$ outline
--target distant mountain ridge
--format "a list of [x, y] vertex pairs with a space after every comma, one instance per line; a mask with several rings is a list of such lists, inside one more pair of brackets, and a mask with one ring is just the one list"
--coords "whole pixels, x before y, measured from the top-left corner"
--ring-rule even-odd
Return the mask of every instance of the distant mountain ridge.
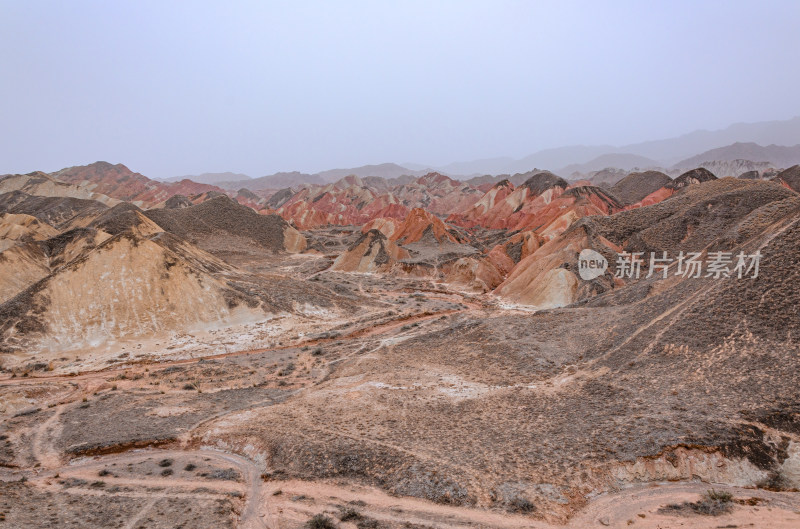
[[394, 163], [384, 163], [376, 165], [366, 165], [354, 168], [346, 169], [336, 169], [324, 171], [317, 173], [325, 182], [334, 182], [347, 176], [354, 175], [361, 178], [373, 176], [389, 179], [405, 176], [423, 176], [433, 170], [429, 169], [413, 170]]
[[643, 156], [627, 153], [609, 153], [597, 157], [583, 164], [571, 164], [564, 167], [556, 172], [565, 175], [571, 175], [574, 173], [579, 173], [583, 174], [608, 168], [615, 168], [629, 170], [638, 168], [643, 169], [655, 168], [659, 166], [659, 162]]
[[737, 142], [730, 145], [706, 151], [676, 163], [674, 168], [683, 168], [696, 167], [706, 162], [721, 161], [748, 160], [754, 162], [767, 162], [777, 167], [785, 168], [800, 163], [800, 144], [792, 146], [772, 145], [763, 146], [753, 142], [744, 143]]
[[313, 174], [298, 172], [281, 172], [257, 178], [221, 181], [216, 184], [227, 190], [237, 190], [244, 188], [254, 191], [259, 191], [269, 189], [281, 189], [289, 187], [295, 187], [306, 184], [319, 185], [335, 182], [352, 175], [362, 178], [380, 178], [389, 180], [423, 176], [431, 171], [423, 170], [413, 170], [394, 163], [386, 163], [377, 165], [368, 165], [346, 169], [333, 169]]
[[206, 184], [216, 185], [222, 182], [241, 180], [249, 180], [253, 178], [245, 174], [228, 172], [223, 172], [221, 173], [203, 173], [199, 175], [186, 175], [173, 177], [161, 180], [165, 182], [179, 182], [185, 180], [190, 180], [194, 182]]
[[[548, 168], [566, 175], [563, 169], [573, 164], [586, 164], [600, 157], [615, 154], [644, 157], [655, 162], [655, 166], [669, 167], [696, 154], [740, 142], [752, 142], [762, 145], [797, 145], [800, 140], [800, 116], [789, 119], [751, 123], [738, 123], [719, 130], [699, 130], [675, 137], [620, 146], [604, 145], [575, 145], [541, 150], [519, 159], [505, 157], [453, 162], [447, 165], [432, 168], [444, 173], [467, 175], [524, 173], [536, 167]], [[600, 167], [592, 170], [604, 169]]]
[[304, 184], [324, 184], [323, 178], [316, 174], [311, 174], [296, 171], [292, 172], [281, 172], [257, 178], [226, 181], [222, 181], [217, 184], [224, 189], [234, 191], [244, 188], [253, 191], [260, 191], [268, 189], [280, 189], [290, 187], [295, 187]]
[[[736, 159], [728, 161], [710, 161], [701, 163], [697, 165], [710, 171], [718, 177], [722, 177], [729, 176], [738, 178], [747, 173], [753, 173], [757, 174], [759, 178], [766, 178], [777, 174], [778, 170], [775, 165], [769, 162], [756, 162], [749, 160]], [[689, 165], [676, 170], [682, 171], [688, 169]], [[750, 178], [757, 178], [751, 174]]]
[[[308, 184], [317, 185], [334, 182], [352, 174], [361, 178], [376, 177], [388, 180], [422, 176], [433, 171], [474, 184], [490, 182], [489, 176], [524, 174], [538, 168], [548, 169], [565, 177], [585, 178], [589, 175], [605, 169], [638, 170], [659, 169], [667, 173], [708, 163], [738, 160], [748, 160], [752, 162], [769, 162], [780, 169], [800, 163], [800, 116], [785, 120], [735, 124], [720, 130], [699, 130], [675, 137], [620, 146], [606, 145], [576, 145], [545, 149], [518, 159], [505, 156], [453, 162], [440, 166], [407, 162], [364, 165], [359, 167], [325, 170], [317, 173], [281, 172], [257, 178], [238, 173], [209, 173], [169, 178], [164, 182], [174, 182], [186, 179], [199, 183], [212, 184], [229, 191], [238, 191], [243, 188], [253, 191], [276, 190]], [[493, 183], [503, 178], [492, 178]]]
[[800, 137], [800, 116], [786, 120], [751, 123], [738, 123], [717, 131], [699, 130], [673, 138], [639, 143], [622, 147], [623, 150], [666, 162], [670, 165], [695, 154], [699, 151], [705, 151], [740, 142], [752, 142], [762, 145], [796, 145]]

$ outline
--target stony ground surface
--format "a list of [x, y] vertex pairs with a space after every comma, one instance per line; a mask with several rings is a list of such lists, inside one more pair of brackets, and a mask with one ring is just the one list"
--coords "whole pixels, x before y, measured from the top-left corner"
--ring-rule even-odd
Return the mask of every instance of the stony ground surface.
[[[369, 297], [377, 308], [310, 333], [283, 333], [272, 347], [242, 351], [113, 358], [106, 364], [83, 369], [73, 358], [48, 365], [31, 364], [3, 375], [0, 433], [0, 527], [186, 527], [303, 527], [313, 516], [325, 515], [338, 527], [679, 527], [756, 526], [768, 519], [772, 528], [800, 525], [800, 496], [787, 490], [796, 470], [798, 432], [790, 402], [799, 366], [771, 359], [762, 344], [753, 342], [738, 353], [761, 359], [760, 373], [743, 378], [735, 370], [736, 358], [660, 346], [657, 353], [641, 357], [641, 344], [629, 348], [625, 337], [651, 332], [641, 326], [677, 308], [663, 300], [535, 313], [504, 308], [493, 299], [454, 291], [428, 280], [319, 271], [326, 256], [281, 257], [274, 266], [345, 295]], [[718, 517], [663, 509], [669, 505], [698, 501], [709, 488], [732, 492], [731, 509]], [[676, 363], [686, 367], [671, 373], [662, 366]]]
[[[677, 249], [682, 241], [698, 251], [727, 245], [763, 254], [761, 274], [755, 281], [655, 278], [602, 288], [596, 296], [564, 308], [536, 311], [414, 275], [331, 272], [333, 258], [360, 237], [355, 228], [328, 228], [306, 233], [310, 250], [306, 254], [221, 252], [221, 259], [246, 275], [251, 294], [288, 307], [271, 319], [120, 343], [114, 351], [49, 351], [32, 358], [19, 351], [4, 356], [0, 378], [0, 527], [162, 528], [301, 528], [312, 520], [340, 528], [800, 527], [800, 331], [797, 250], [800, 246], [797, 199], [768, 188], [755, 194], [723, 181], [713, 194], [650, 210], [639, 210], [577, 227], [628, 249]], [[335, 299], [337, 311], [295, 305], [294, 295]], [[497, 234], [479, 233], [487, 245]]]

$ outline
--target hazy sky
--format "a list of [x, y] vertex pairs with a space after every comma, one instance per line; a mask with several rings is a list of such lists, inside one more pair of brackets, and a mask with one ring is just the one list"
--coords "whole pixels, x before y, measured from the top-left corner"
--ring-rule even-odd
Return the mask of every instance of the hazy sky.
[[372, 2], [162, 1], [0, 0], [0, 173], [55, 169], [100, 160], [123, 164], [150, 177], [164, 177], [204, 172], [233, 171], [259, 176], [281, 170], [313, 171], [391, 161], [437, 164], [495, 156], [521, 157], [541, 149], [569, 144], [622, 144], [673, 136], [700, 128], [717, 129], [735, 123], [789, 118], [800, 114], [800, 1], [760, 1], [504, 2], [432, 1]]

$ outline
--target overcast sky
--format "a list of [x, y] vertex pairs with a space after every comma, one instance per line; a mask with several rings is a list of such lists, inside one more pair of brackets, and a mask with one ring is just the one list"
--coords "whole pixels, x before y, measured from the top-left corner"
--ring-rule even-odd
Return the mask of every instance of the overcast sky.
[[314, 171], [392, 161], [431, 164], [498, 156], [521, 157], [544, 148], [573, 144], [623, 144], [673, 136], [701, 128], [720, 129], [732, 123], [784, 119], [800, 115], [800, 1], [580, 2], [422, 1], [374, 2], [158, 1], [0, 0], [0, 173], [49, 170], [101, 160], [123, 164], [152, 178], [228, 170], [258, 176], [284, 170]]

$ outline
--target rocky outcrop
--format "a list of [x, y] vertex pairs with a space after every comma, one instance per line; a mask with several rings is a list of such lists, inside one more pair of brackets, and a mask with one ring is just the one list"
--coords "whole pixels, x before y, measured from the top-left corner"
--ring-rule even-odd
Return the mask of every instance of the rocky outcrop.
[[800, 165], [795, 165], [779, 173], [773, 179], [788, 188], [796, 192], [800, 193]]
[[402, 223], [392, 235], [391, 239], [401, 244], [408, 244], [418, 242], [424, 240], [427, 242], [441, 242], [446, 241], [457, 242], [457, 239], [450, 233], [442, 220], [421, 208], [414, 208], [408, 215]]
[[45, 240], [58, 234], [57, 230], [51, 226], [30, 215], [5, 213], [0, 215], [0, 252], [21, 242]]
[[401, 220], [394, 218], [379, 217], [368, 222], [362, 227], [362, 233], [365, 233], [373, 229], [376, 229], [382, 233], [387, 237], [392, 238], [395, 232], [397, 232], [399, 228], [403, 223]]
[[231, 289], [217, 273], [227, 268], [224, 263], [168, 234], [144, 238], [130, 232], [123, 232], [102, 243], [95, 249], [54, 272], [0, 306], [4, 322], [0, 328], [0, 346], [7, 350], [23, 346], [32, 351], [42, 349], [69, 350], [94, 346], [110, 340], [145, 338], [176, 329], [185, 329], [213, 322], [230, 322], [236, 317], [257, 317], [255, 301], [246, 302], [238, 292]]
[[683, 173], [678, 177], [665, 186], [666, 188], [676, 190], [690, 185], [718, 179], [715, 175], [708, 170], [702, 167], [699, 167]]
[[63, 169], [49, 175], [58, 180], [86, 187], [93, 191], [120, 200], [131, 202], [141, 207], [152, 207], [165, 201], [175, 195], [181, 195], [190, 196], [211, 191], [216, 191], [224, 194], [224, 189], [211, 185], [198, 183], [188, 180], [171, 183], [157, 181], [132, 171], [122, 164], [113, 165], [107, 162], [96, 162], [86, 166], [77, 166]]
[[94, 200], [65, 197], [55, 197], [33, 196], [21, 191], [14, 191], [0, 195], [0, 212], [30, 215], [60, 230], [84, 226], [89, 223], [100, 214], [108, 209], [106, 205]]
[[220, 196], [196, 205], [178, 209], [152, 209], [145, 212], [146, 216], [164, 230], [194, 243], [211, 252], [249, 251], [264, 250], [272, 252], [299, 252], [306, 248], [305, 238], [284, 220], [276, 215], [261, 215], [225, 196]]
[[590, 248], [597, 250], [611, 259], [614, 251], [620, 249], [605, 239], [592, 237], [586, 229], [574, 228], [566, 233], [544, 244], [518, 263], [502, 284], [493, 292], [507, 301], [540, 309], [546, 309], [565, 306], [573, 303], [580, 299], [610, 289], [612, 281], [609, 277], [600, 278], [591, 284], [585, 284], [578, 278], [577, 267], [578, 255], [583, 249]]
[[494, 229], [523, 230], [533, 230], [547, 239], [561, 232], [578, 219], [588, 215], [606, 215], [622, 209], [622, 204], [607, 191], [597, 187], [587, 185], [569, 186], [566, 181], [549, 172], [540, 172], [533, 175], [517, 188], [513, 188], [510, 183], [501, 182], [491, 189], [472, 207], [466, 211], [454, 213], [447, 218], [448, 222], [468, 228], [479, 226]]
[[281, 197], [276, 213], [300, 229], [309, 229], [330, 225], [361, 225], [378, 218], [404, 219], [412, 208], [422, 208], [434, 214], [447, 214], [453, 211], [468, 207], [480, 198], [481, 192], [469, 185], [436, 173], [432, 173], [409, 182], [388, 186], [383, 182], [377, 187], [370, 186], [366, 181], [354, 176], [346, 177], [332, 184], [306, 187], [293, 194], [291, 198]]
[[0, 177], [0, 194], [14, 191], [23, 192], [28, 195], [37, 196], [69, 198], [97, 201], [107, 206], [113, 206], [120, 201], [94, 190], [94, 186], [83, 183], [76, 185], [59, 181], [47, 174], [40, 172], [34, 172], [27, 174], [7, 175]]
[[657, 171], [633, 172], [615, 184], [610, 190], [611, 194], [618, 198], [623, 205], [629, 205], [639, 202], [647, 196], [665, 186], [671, 182], [671, 178], [662, 172]]
[[717, 179], [716, 176], [705, 168], [700, 167], [684, 173], [661, 188], [651, 193], [633, 206], [636, 207], [646, 206], [658, 203], [668, 198], [674, 194], [679, 190], [688, 186]]
[[394, 268], [399, 260], [409, 258], [409, 252], [393, 242], [377, 229], [371, 229], [361, 235], [361, 237], [334, 261], [331, 270], [339, 271], [369, 273], [378, 272], [388, 272]]
[[[609, 291], [626, 283], [622, 279], [614, 278], [618, 252], [666, 253], [674, 258], [680, 252], [700, 252], [707, 250], [731, 251], [765, 229], [777, 219], [800, 214], [800, 201], [794, 193], [774, 183], [727, 178], [688, 185], [679, 193], [655, 205], [623, 211], [610, 216], [600, 215], [584, 218], [516, 264], [506, 280], [495, 290], [496, 294], [509, 301], [541, 308], [551, 308], [580, 301]], [[578, 254], [585, 249], [593, 249], [608, 260], [608, 269], [600, 277], [589, 280], [578, 279]], [[649, 264], [643, 263], [641, 277], [647, 276]]]
[[563, 179], [548, 171], [543, 171], [533, 175], [522, 184], [519, 186], [529, 189], [532, 195], [540, 195], [547, 190], [558, 187], [564, 189], [568, 188], [568, 183]]

